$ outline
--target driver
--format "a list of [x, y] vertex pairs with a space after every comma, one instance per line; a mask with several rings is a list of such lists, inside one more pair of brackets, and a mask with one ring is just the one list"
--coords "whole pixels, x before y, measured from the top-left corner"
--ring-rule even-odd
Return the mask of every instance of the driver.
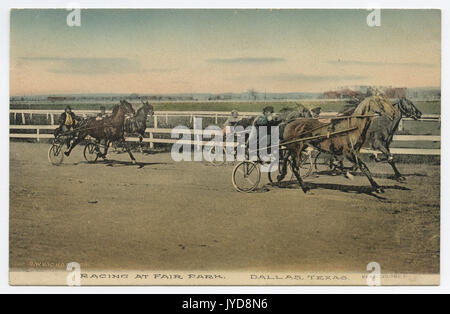
[[71, 107], [70, 106], [66, 106], [65, 110], [60, 116], [59, 121], [58, 119], [59, 124], [59, 128], [58, 128], [60, 132], [66, 132], [74, 129], [74, 128], [81, 119], [81, 118], [77, 117], [72, 111]]
[[[255, 120], [253, 124], [254, 128], [252, 128], [249, 139], [250, 142], [255, 141], [258, 143], [262, 141], [264, 144], [267, 140], [267, 147], [271, 147], [271, 126], [276, 126], [280, 124], [282, 120], [278, 120], [274, 115], [274, 109], [272, 106], [268, 106], [263, 109], [262, 114], [258, 116]], [[259, 134], [259, 127], [266, 126], [267, 128], [267, 134]]]
[[[55, 137], [59, 135], [61, 133], [65, 133], [74, 129], [77, 124], [81, 119], [82, 118], [77, 117], [72, 111], [71, 107], [69, 106], [70, 105], [66, 106], [65, 110], [60, 116], [58, 122], [59, 122], [59, 126], [55, 131]], [[68, 148], [70, 144], [70, 140], [67, 141]]]
[[225, 122], [222, 129], [224, 134], [228, 134], [230, 131], [230, 127], [235, 127], [238, 123], [238, 122], [242, 120], [243, 119], [239, 117], [239, 114], [237, 110], [232, 110], [231, 115]]

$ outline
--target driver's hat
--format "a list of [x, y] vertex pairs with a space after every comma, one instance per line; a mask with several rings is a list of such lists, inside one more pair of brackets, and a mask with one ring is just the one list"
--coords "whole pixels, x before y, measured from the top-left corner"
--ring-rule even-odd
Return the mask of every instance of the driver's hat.
[[274, 107], [272, 106], [268, 106], [264, 108], [263, 111], [265, 113], [274, 113]]

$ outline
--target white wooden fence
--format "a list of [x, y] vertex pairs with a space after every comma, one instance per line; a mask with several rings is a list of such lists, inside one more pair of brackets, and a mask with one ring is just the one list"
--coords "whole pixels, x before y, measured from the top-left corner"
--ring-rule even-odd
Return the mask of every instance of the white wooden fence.
[[[59, 116], [62, 110], [23, 110], [19, 109], [9, 111], [16, 116], [21, 115], [22, 125], [10, 125], [10, 138], [30, 138], [39, 141], [42, 139], [49, 139], [53, 138], [53, 134], [45, 133], [40, 132], [43, 130], [53, 130], [56, 128], [54, 116]], [[171, 134], [172, 129], [158, 128], [158, 117], [165, 117], [167, 122], [170, 117], [190, 117], [191, 122], [196, 117], [214, 117], [217, 124], [219, 118], [225, 118], [229, 117], [229, 112], [199, 111], [156, 111], [154, 114], [153, 128], [147, 128], [146, 131], [149, 135], [149, 138], [144, 138], [144, 142], [148, 142], [152, 148], [154, 143], [163, 143], [172, 144], [178, 141], [177, 139], [167, 138], [158, 138], [157, 135], [166, 134]], [[413, 142], [440, 142], [440, 136], [432, 135], [394, 135], [394, 142], [406, 141]], [[440, 155], [440, 149], [416, 148], [391, 148], [391, 153], [396, 154], [427, 155]], [[26, 125], [26, 120], [25, 115], [29, 115], [31, 120], [33, 114], [46, 115], [50, 118], [50, 125]], [[77, 115], [85, 117], [97, 114], [99, 110], [73, 110]], [[440, 115], [431, 114], [427, 115], [423, 115], [420, 120], [425, 121], [440, 121]], [[253, 112], [240, 112], [240, 117], [251, 117], [260, 114]], [[331, 112], [325, 112], [320, 115], [325, 118], [334, 116], [337, 113]], [[33, 130], [36, 132], [30, 133], [19, 133], [11, 132], [14, 130]], [[127, 141], [138, 141], [138, 138], [127, 138]], [[365, 150], [360, 151], [364, 153], [368, 153], [371, 151]], [[187, 131], [187, 133], [193, 134], [194, 130]], [[208, 142], [200, 142], [204, 145]], [[406, 121], [412, 119], [402, 119]]]

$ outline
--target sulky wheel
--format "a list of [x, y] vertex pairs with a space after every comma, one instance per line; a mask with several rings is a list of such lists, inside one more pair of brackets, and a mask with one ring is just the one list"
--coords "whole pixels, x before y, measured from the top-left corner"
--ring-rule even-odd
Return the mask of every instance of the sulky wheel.
[[85, 160], [89, 163], [94, 163], [96, 162], [98, 158], [100, 153], [99, 146], [95, 143], [90, 142], [85, 145], [85, 147], [83, 153]]
[[325, 153], [319, 152], [318, 152], [314, 159], [314, 164], [315, 172], [318, 174], [325, 172], [330, 172], [332, 169], [332, 159], [331, 155]]
[[63, 148], [63, 144], [59, 143], [55, 143], [51, 145], [48, 151], [48, 161], [54, 165], [59, 165], [63, 162], [64, 156]]
[[220, 166], [226, 163], [226, 151], [225, 146], [222, 150], [222, 160], [218, 160], [215, 158], [214, 157], [216, 153], [216, 146], [212, 146], [210, 150], [208, 151], [210, 158], [210, 163], [216, 166]]
[[232, 181], [233, 185], [237, 191], [242, 192], [250, 192], [254, 190], [258, 187], [261, 177], [261, 173], [259, 167], [255, 162], [249, 161], [243, 161], [237, 164], [233, 170], [232, 177]]
[[[312, 152], [310, 151], [303, 151], [301, 154], [300, 160], [298, 163], [298, 170], [302, 178], [309, 177], [313, 170], [313, 163]], [[293, 163], [290, 164], [293, 166]]]

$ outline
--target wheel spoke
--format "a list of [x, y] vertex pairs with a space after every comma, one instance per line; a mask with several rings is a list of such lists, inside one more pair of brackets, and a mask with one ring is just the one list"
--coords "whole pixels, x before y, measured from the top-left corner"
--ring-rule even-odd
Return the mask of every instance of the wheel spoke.
[[251, 180], [249, 179], [251, 178], [246, 177], [245, 179], [249, 182], [250, 182], [250, 183], [253, 187], [255, 183]]
[[238, 190], [244, 192], [249, 192], [255, 189], [258, 185], [260, 176], [258, 166], [252, 162], [245, 161], [241, 163], [235, 168], [233, 176], [233, 183]]
[[255, 165], [254, 164], [250, 164], [250, 168], [249, 170], [247, 165], [246, 169], [247, 167], [246, 171], [247, 169], [247, 176], [248, 176], [252, 173], [255, 168]]

